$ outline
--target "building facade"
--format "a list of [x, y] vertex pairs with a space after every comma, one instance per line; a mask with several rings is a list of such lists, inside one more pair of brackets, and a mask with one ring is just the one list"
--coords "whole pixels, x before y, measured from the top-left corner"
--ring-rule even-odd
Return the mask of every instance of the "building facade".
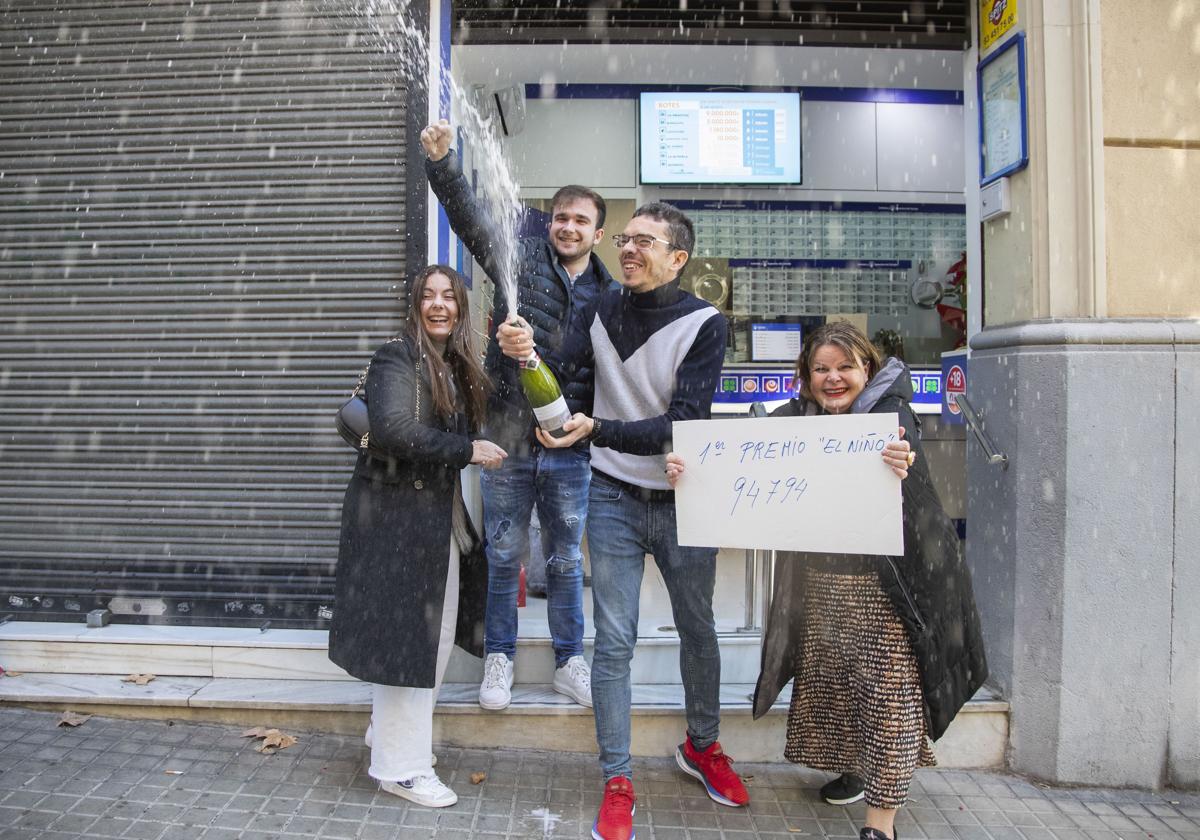
[[[736, 246], [772, 226], [825, 225], [814, 247], [842, 249], [836, 265], [789, 263], [789, 254], [704, 253], [734, 286], [727, 305], [793, 306], [792, 286], [829, 281], [911, 282], [966, 250], [967, 397], [1007, 466], [987, 462], [979, 437], [929, 422], [947, 504], [964, 523], [996, 688], [1010, 704], [1009, 766], [1050, 781], [1143, 786], [1200, 786], [1200, 586], [1200, 458], [1192, 444], [1200, 430], [1200, 218], [1193, 197], [1200, 188], [1200, 9], [1181, 0], [1000, 0], [879, 3], [863, 18], [708, 1], [657, 14], [605, 3], [530, 18], [493, 4], [408, 3], [401, 17], [431, 60], [423, 73], [396, 64], [397, 30], [324, 3], [93, 4], [16, 1], [5, 4], [0, 89], [5, 114], [0, 183], [0, 598], [14, 619], [78, 623], [92, 608], [110, 609], [118, 622], [325, 628], [330, 614], [341, 492], [353, 455], [334, 434], [331, 417], [373, 349], [400, 323], [404, 276], [433, 257], [471, 267], [428, 198], [416, 134], [429, 119], [451, 114], [442, 75], [488, 90], [517, 84], [530, 98], [523, 131], [508, 141], [531, 202], [581, 178], [614, 199], [610, 231], [643, 199], [691, 200], [709, 236]], [[806, 90], [809, 123], [807, 182], [777, 191], [648, 189], [637, 180], [630, 86], [703, 84]], [[1026, 160], [1006, 174], [1007, 213], [981, 211], [979, 71], [1017, 38], [1023, 46]], [[929, 250], [864, 268], [845, 231], [872, 248], [915, 241], [895, 223], [898, 207], [929, 218]], [[906, 303], [899, 318], [917, 351], [934, 356], [952, 334]], [[724, 557], [718, 612], [741, 624], [741, 559]], [[544, 150], [582, 125], [596, 128], [588, 168]], [[835, 289], [820, 313], [845, 305], [877, 328], [891, 303]], [[880, 141], [897, 105], [912, 106], [893, 141]], [[1009, 28], [982, 50], [979, 32], [993, 17]], [[908, 164], [879, 165], [905, 141]], [[862, 115], [870, 143], [843, 121]], [[487, 284], [477, 276], [475, 305], [482, 310]], [[799, 247], [765, 236], [761, 248]]]

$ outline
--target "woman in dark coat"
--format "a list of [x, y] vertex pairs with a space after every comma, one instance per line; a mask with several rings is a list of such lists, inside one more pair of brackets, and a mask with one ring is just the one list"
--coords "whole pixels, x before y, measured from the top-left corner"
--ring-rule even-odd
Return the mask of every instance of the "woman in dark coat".
[[[905, 802], [915, 768], [935, 763], [928, 741], [940, 737], [957, 712], [983, 683], [987, 673], [977, 611], [957, 532], [941, 507], [921, 451], [916, 418], [910, 409], [911, 379], [907, 368], [895, 358], [884, 363], [865, 335], [848, 323], [832, 323], [812, 331], [796, 364], [801, 396], [776, 410], [772, 416], [897, 412], [904, 438], [884, 452], [884, 461], [902, 478], [904, 554], [898, 557], [784, 552], [779, 555], [754, 707], [755, 718], [765, 715], [787, 682], [794, 679], [784, 754], [788, 760], [843, 775], [821, 790], [826, 801], [846, 803], [865, 797], [868, 812], [860, 840], [895, 840], [895, 810]], [[669, 479], [683, 472], [677, 456], [668, 456]], [[853, 528], [856, 511], [847, 511], [845, 520], [828, 526]]]
[[329, 643], [329, 658], [355, 677], [374, 684], [371, 733], [372, 758], [369, 772], [386, 791], [427, 806], [442, 807], [456, 803], [457, 795], [440, 781], [432, 767], [432, 714], [437, 691], [454, 642], [482, 657], [482, 625], [486, 591], [486, 563], [461, 497], [460, 471], [470, 463], [494, 469], [507, 454], [495, 444], [470, 436], [482, 423], [488, 385], [473, 338], [464, 281], [452, 268], [437, 265], [424, 269], [412, 282], [408, 316], [403, 335], [384, 344], [372, 359], [364, 385], [370, 424], [369, 445], [359, 456], [344, 499], [336, 583], [336, 602]]

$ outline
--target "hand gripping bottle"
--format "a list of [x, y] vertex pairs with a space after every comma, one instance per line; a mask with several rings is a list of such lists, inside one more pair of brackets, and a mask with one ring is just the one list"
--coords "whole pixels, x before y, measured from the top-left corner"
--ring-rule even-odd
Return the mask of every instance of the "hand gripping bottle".
[[528, 357], [519, 362], [521, 384], [540, 428], [554, 437], [563, 437], [568, 433], [561, 427], [572, 416], [555, 377], [534, 350]]

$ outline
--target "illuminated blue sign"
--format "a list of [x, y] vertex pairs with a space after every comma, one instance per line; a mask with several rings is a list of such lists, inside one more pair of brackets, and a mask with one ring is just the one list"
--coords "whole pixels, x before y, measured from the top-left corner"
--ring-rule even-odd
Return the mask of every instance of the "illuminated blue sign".
[[912, 385], [914, 394], [912, 403], [922, 405], [934, 405], [940, 408], [942, 401], [942, 374], [940, 370], [911, 370]]
[[[769, 402], [792, 398], [797, 395], [791, 370], [764, 370], [760, 368], [741, 368], [730, 366], [723, 370], [718, 379], [713, 403], [728, 404], [747, 404], [757, 401]], [[942, 403], [942, 372], [938, 369], [922, 369], [911, 370], [913, 393], [913, 404], [925, 408], [919, 413], [939, 413]]]
[[718, 403], [749, 403], [757, 401], [772, 401], [788, 399], [796, 395], [793, 385], [792, 371], [727, 368], [719, 376], [714, 399]]

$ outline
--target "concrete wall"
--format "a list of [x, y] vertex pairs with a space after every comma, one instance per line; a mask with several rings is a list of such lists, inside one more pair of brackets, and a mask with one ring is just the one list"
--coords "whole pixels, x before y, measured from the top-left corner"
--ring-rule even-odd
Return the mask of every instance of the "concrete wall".
[[1200, 531], [1176, 497], [1196, 497], [1195, 408], [1200, 378], [1200, 327], [1190, 322], [1132, 321], [1039, 321], [985, 331], [974, 338], [969, 393], [997, 447], [1012, 459], [1007, 471], [986, 465], [974, 441], [969, 441], [968, 557], [974, 571], [994, 677], [1012, 701], [1010, 762], [1016, 770], [1056, 781], [1152, 787], [1196, 783], [1196, 734], [1200, 729], [1200, 681], [1196, 677], [1200, 626], [1190, 605], [1200, 588]]
[[987, 285], [983, 299], [983, 324], [1002, 324], [1023, 321], [1037, 317], [1039, 313], [1038, 300], [1035, 289], [1033, 255], [1029, 246], [1030, 232], [1035, 227], [1031, 189], [1031, 177], [1028, 168], [1010, 177], [1011, 212], [1002, 218], [982, 223], [983, 264], [983, 282]]
[[[1016, 563], [1019, 548], [1017, 522], [1018, 509], [1017, 486], [1042, 486], [1045, 475], [1061, 474], [1061, 465], [1048, 456], [1027, 461], [1014, 457], [1039, 436], [1035, 428], [1012, 420], [1026, 415], [1032, 405], [1041, 403], [1040, 394], [1048, 395], [1044, 406], [1048, 413], [1057, 413], [1055, 395], [1062, 393], [1061, 383], [1026, 380], [1017, 383], [1018, 361], [1004, 354], [973, 353], [968, 381], [969, 399], [983, 420], [983, 428], [999, 452], [1007, 454], [1011, 462], [1007, 469], [988, 464], [973, 433], [966, 440], [968, 538], [966, 544], [967, 561], [971, 568], [989, 664], [990, 680], [1006, 699], [1012, 695], [1015, 618], [1014, 610]], [[1021, 534], [1026, 542], [1036, 534]], [[1060, 544], [1051, 553], [1062, 553]], [[1056, 451], [1043, 447], [1044, 452]]]
[[[983, 223], [984, 326], [991, 326], [1049, 317], [1078, 317], [1094, 314], [1080, 287], [1088, 281], [1084, 238], [1091, 233], [1088, 217], [1090, 196], [1084, 188], [1089, 147], [1086, 86], [1080, 83], [1087, 58], [1078, 58], [1076, 46], [1088, 44], [1086, 23], [1070, 15], [1071, 8], [1086, 1], [1027, 0], [1020, 5], [1018, 27], [1025, 35], [1025, 50], [1028, 166], [1008, 176], [1012, 211], [1007, 215]], [[1016, 36], [1016, 32], [1006, 35], [992, 50]]]
[[1196, 234], [1200, 227], [1200, 212], [1197, 203], [1200, 192], [1200, 138], [1193, 149], [1118, 147], [1105, 144], [1106, 223], [1110, 234], [1107, 240], [1108, 312], [1113, 316], [1200, 317], [1200, 250], [1196, 246]]
[[1170, 740], [1168, 762], [1170, 778], [1178, 785], [1200, 787], [1200, 611], [1196, 607], [1200, 589], [1200, 451], [1196, 446], [1200, 436], [1200, 366], [1200, 345], [1177, 345], [1176, 387], [1177, 403], [1181, 408], [1177, 415], [1176, 435], [1179, 442], [1175, 475], [1175, 584], [1173, 606]]
[[1107, 236], [1108, 314], [1115, 317], [1132, 316], [1200, 317], [1200, 254], [1195, 245], [1195, 234], [1200, 228], [1200, 93], [1200, 5], [1166, 0], [1100, 0], [1102, 59], [1105, 205]]

